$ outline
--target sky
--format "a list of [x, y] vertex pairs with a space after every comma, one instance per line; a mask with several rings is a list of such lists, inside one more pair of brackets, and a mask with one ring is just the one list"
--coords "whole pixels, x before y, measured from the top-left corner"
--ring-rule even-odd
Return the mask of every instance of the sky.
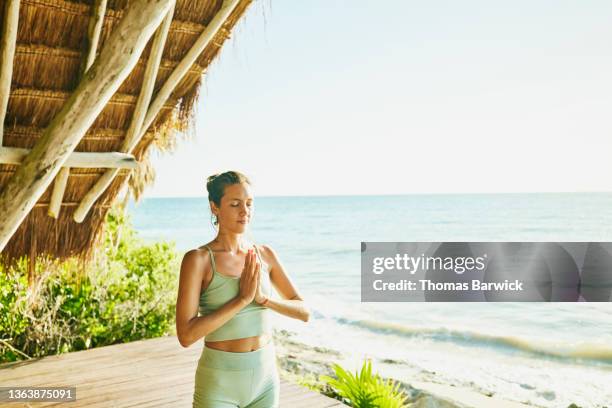
[[321, 0], [295, 1], [256, 0], [209, 69], [196, 107], [194, 134], [181, 139], [175, 153], [151, 156], [157, 175], [155, 184], [145, 192], [145, 197], [176, 196], [206, 196], [205, 180], [208, 175], [232, 169], [241, 171], [252, 179], [254, 193], [261, 196], [447, 193], [548, 192], [612, 191], [612, 2], [605, 0], [453, 0], [405, 1]]

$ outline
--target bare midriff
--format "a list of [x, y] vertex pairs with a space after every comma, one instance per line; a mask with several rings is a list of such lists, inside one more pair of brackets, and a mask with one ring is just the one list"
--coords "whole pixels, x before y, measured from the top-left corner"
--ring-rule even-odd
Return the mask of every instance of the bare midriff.
[[231, 352], [251, 352], [263, 347], [269, 342], [271, 338], [269, 334], [264, 334], [262, 335], [249, 337], [245, 338], [210, 342], [211, 341], [205, 341], [205, 345], [206, 347], [222, 351]]

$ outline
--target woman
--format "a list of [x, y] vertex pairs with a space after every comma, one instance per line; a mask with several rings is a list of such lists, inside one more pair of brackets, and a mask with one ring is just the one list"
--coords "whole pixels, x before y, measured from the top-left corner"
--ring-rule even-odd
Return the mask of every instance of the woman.
[[[200, 408], [246, 407], [253, 408], [270, 408], [279, 406], [279, 380], [269, 318], [270, 310], [308, 322], [309, 312], [274, 251], [268, 246], [247, 244], [244, 234], [253, 215], [253, 197], [250, 190], [250, 181], [242, 174], [231, 170], [208, 178], [207, 186], [211, 211], [219, 230], [215, 239], [202, 247], [187, 252], [182, 261], [176, 312], [176, 328], [180, 345], [187, 347], [204, 337], [205, 342], [196, 373], [193, 406]], [[275, 287], [283, 300], [271, 299], [271, 286]]]

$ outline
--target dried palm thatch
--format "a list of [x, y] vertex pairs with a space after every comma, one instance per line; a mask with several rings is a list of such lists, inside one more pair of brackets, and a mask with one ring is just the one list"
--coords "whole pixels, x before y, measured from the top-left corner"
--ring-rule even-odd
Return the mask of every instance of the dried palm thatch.
[[[147, 158], [150, 148], [155, 145], [162, 150], [174, 145], [177, 134], [192, 126], [194, 105], [203, 76], [231, 31], [253, 0], [241, 0], [223, 25], [176, 87], [167, 101], [132, 153], [140, 164], [136, 170], [123, 169], [97, 201], [82, 223], [73, 221], [73, 212], [85, 195], [106, 170], [101, 168], [71, 168], [58, 219], [47, 216], [53, 184], [43, 194], [2, 251], [1, 262], [7, 264], [24, 255], [32, 257], [47, 254], [61, 259], [74, 256], [87, 260], [98, 242], [105, 214], [124, 188], [128, 188], [136, 200], [153, 178], [154, 172]], [[3, 147], [32, 148], [77, 86], [87, 50], [87, 34], [94, 0], [21, 0], [9, 100], [4, 124]], [[144, 78], [146, 65], [151, 51], [152, 38], [147, 45], [137, 64], [102, 111], [76, 147], [76, 152], [116, 152], [121, 148], [131, 121]], [[159, 90], [221, 7], [223, 0], [177, 0], [154, 86], [153, 95]], [[129, 5], [129, 0], [109, 0], [102, 24], [98, 52], [102, 48]], [[18, 165], [0, 164], [0, 193], [15, 172]], [[0, 11], [4, 9], [7, 0], [0, 0]], [[0, 17], [0, 31], [4, 23]]]

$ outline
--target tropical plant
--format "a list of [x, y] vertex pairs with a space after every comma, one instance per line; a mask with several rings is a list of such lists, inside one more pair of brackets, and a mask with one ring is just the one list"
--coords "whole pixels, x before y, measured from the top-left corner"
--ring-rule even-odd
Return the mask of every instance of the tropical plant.
[[329, 384], [342, 397], [344, 402], [355, 408], [400, 408], [405, 407], [407, 397], [400, 388], [400, 385], [391, 379], [383, 379], [377, 374], [372, 374], [371, 360], [365, 360], [360, 372], [351, 373], [345, 370], [339, 364], [334, 364], [333, 367], [337, 378], [332, 378], [328, 376], [321, 376], [321, 378]]

